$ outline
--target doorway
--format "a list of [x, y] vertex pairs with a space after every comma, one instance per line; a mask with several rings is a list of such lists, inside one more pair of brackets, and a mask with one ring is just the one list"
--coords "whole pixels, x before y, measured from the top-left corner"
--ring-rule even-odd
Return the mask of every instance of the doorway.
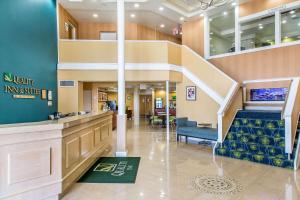
[[139, 100], [140, 98], [140, 116], [142, 117], [146, 117], [144, 118], [151, 116], [152, 114], [152, 95], [140, 95]]

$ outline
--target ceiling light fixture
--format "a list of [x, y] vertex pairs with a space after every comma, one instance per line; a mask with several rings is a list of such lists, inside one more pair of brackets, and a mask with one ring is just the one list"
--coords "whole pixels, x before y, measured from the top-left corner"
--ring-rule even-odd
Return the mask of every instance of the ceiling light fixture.
[[163, 28], [166, 26], [163, 24], [161, 24], [160, 27]]
[[82, 2], [82, 0], [68, 0], [71, 2]]
[[225, 11], [224, 13], [223, 11], [223, 15], [226, 16], [228, 15], [228, 12]]
[[205, 10], [209, 8], [209, 7], [213, 5], [214, 0], [208, 0], [210, 1], [204, 0], [198, 0], [198, 1], [200, 4], [200, 9]]
[[204, 17], [204, 14], [202, 13], [201, 12], [200, 17]]
[[237, 5], [236, 2], [231, 3], [232, 6], [236, 6]]
[[298, 26], [300, 26], [300, 23], [298, 23]]
[[130, 16], [131, 18], [135, 18], [136, 16], [133, 12]]
[[164, 9], [164, 7], [159, 7], [159, 11], [163, 11]]
[[295, 15], [292, 15], [291, 18], [293, 18], [297, 17], [296, 13]]
[[137, 3], [135, 3], [134, 6], [134, 8], [139, 8], [141, 6]]
[[184, 17], [180, 17], [180, 21], [184, 21]]
[[259, 29], [263, 29], [264, 27], [263, 26], [259, 26]]
[[94, 13], [93, 16], [94, 18], [98, 18], [98, 14]]
[[292, 14], [295, 14], [295, 10], [293, 10], [288, 13]]
[[283, 20], [282, 23], [282, 24], [286, 24], [287, 22], [287, 20]]

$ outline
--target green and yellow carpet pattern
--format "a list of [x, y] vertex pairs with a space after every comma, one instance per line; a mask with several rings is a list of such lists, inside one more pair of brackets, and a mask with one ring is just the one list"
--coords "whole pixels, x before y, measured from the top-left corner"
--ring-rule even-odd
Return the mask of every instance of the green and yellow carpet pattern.
[[238, 112], [222, 145], [219, 144], [216, 150], [216, 154], [223, 156], [265, 164], [280, 167], [293, 169], [294, 165], [294, 159], [299, 132], [299, 124], [296, 137], [294, 150], [289, 161], [288, 154], [285, 153], [285, 133], [284, 129], [285, 124], [283, 120], [281, 120], [281, 113], [276, 111], [248, 111], [244, 110]]
[[87, 183], [135, 183], [136, 178], [140, 161], [140, 157], [101, 157], [82, 177], [78, 182]]

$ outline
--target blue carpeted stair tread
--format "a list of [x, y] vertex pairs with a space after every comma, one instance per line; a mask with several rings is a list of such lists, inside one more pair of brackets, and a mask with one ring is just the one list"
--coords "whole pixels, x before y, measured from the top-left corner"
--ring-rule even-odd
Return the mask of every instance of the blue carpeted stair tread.
[[247, 110], [243, 110], [238, 112], [222, 145], [219, 144], [216, 150], [216, 154], [219, 155], [237, 159], [245, 160], [285, 168], [293, 169], [296, 148], [299, 135], [300, 123], [298, 125], [298, 130], [294, 146], [293, 152], [289, 161], [288, 154], [285, 153], [285, 124], [284, 120], [281, 120], [281, 111], [267, 111]]

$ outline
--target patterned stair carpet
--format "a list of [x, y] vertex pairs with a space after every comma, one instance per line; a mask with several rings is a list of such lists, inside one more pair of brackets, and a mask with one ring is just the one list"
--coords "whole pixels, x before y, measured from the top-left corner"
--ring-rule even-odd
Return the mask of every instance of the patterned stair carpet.
[[294, 148], [290, 160], [288, 160], [288, 154], [285, 153], [285, 141], [284, 120], [281, 120], [281, 113], [277, 111], [262, 111], [244, 110], [238, 112], [222, 145], [219, 144], [216, 150], [216, 154], [223, 156], [265, 164], [285, 168], [293, 169], [294, 165], [294, 160], [297, 142], [299, 135], [299, 123]]

